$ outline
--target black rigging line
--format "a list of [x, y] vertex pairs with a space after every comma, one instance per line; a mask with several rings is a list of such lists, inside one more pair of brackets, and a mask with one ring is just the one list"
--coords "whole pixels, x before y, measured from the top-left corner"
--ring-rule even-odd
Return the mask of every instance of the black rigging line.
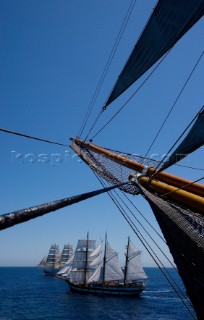
[[198, 182], [204, 179], [204, 176], [200, 178], [189, 183], [184, 185], [181, 187], [169, 192], [162, 195], [162, 198], [179, 190], [184, 190], [182, 189], [188, 186], [193, 185], [193, 184]]
[[[171, 48], [163, 57], [160, 61], [152, 71], [143, 82], [139, 87], [131, 96], [111, 118], [91, 139], [92, 140], [112, 121], [118, 114], [129, 102], [135, 95], [146, 82], [167, 56], [171, 50]], [[204, 50], [199, 57], [193, 69], [187, 79], [179, 94], [170, 110], [165, 119], [156, 136], [148, 150], [146, 154], [147, 155], [152, 146], [160, 133], [160, 132], [162, 129], [169, 116], [176, 104], [184, 90], [187, 84], [195, 70], [201, 59], [204, 53]], [[87, 135], [86, 139], [87, 139], [97, 122], [99, 118], [100, 117], [97, 117], [94, 122], [92, 126]], [[102, 110], [101, 112], [100, 110], [100, 115], [101, 115], [104, 110]]]
[[[125, 107], [126, 107], [129, 102], [138, 92], [144, 85], [149, 79], [156, 70], [160, 65], [169, 53], [171, 49], [162, 57], [162, 58], [159, 62], [145, 79], [142, 83], [135, 91], [130, 97], [120, 108], [110, 119], [111, 120], [107, 121], [105, 125], [98, 131], [97, 132], [91, 139], [92, 140], [113, 120], [120, 112]], [[99, 118], [97, 117], [94, 122], [92, 126], [87, 135], [86, 140], [95, 126]], [[98, 113], [102, 114], [106, 109], [103, 109]]]
[[[139, 224], [145, 232], [153, 242], [163, 255], [171, 265], [176, 272], [178, 273], [178, 272], [175, 266], [166, 255], [162, 249], [159, 246], [150, 234], [144, 227], [132, 211], [121, 198], [115, 190], [114, 192], [126, 208], [132, 215], [133, 217]], [[191, 302], [188, 298], [183, 292], [180, 288], [176, 281], [172, 278], [168, 271], [166, 270], [167, 273], [169, 277], [174, 283], [177, 287], [183, 297], [191, 304]], [[148, 245], [159, 261], [162, 265], [164, 267], [163, 263], [160, 261], [158, 257], [150, 246], [151, 245]], [[133, 222], [130, 217], [128, 217], [132, 224], [136, 227], [134, 223]], [[125, 211], [123, 207], [120, 205], [123, 210], [124, 211]], [[143, 236], [143, 239], [147, 242]], [[125, 214], [128, 216], [127, 213]]]
[[129, 20], [134, 7], [136, 2], [136, 0], [132, 0], [129, 7], [118, 34], [110, 54], [107, 62], [105, 66], [99, 81], [96, 89], [93, 96], [82, 124], [78, 135], [80, 136], [82, 135], [89, 118], [92, 111], [97, 98], [101, 88], [103, 84], [113, 59], [115, 55], [117, 49], [119, 45], [121, 39], [126, 27]]
[[[150, 234], [144, 227], [137, 217], [135, 215], [131, 209], [127, 205], [118, 194], [118, 192], [114, 190], [113, 192], [116, 194], [123, 204], [128, 210], [139, 224], [145, 232], [153, 242], [163, 255], [171, 265], [176, 272], [178, 273], [178, 271], [175, 266], [170, 260], [164, 252], [156, 242]], [[125, 193], [120, 190], [121, 192], [132, 205], [137, 211], [145, 220], [148, 224], [162, 240], [166, 245], [166, 242], [157, 231], [148, 221], [141, 212], [132, 202], [127, 196]], [[177, 287], [180, 291], [183, 296], [187, 299], [188, 303], [192, 306], [191, 302], [188, 297], [184, 294], [177, 283], [172, 279], [171, 275], [167, 272], [172, 281], [176, 284]]]
[[135, 209], [142, 217], [146, 222], [154, 231], [160, 238], [166, 245], [166, 241], [164, 239], [159, 233], [150, 223], [145, 217], [142, 213], [135, 205], [127, 196], [125, 193], [123, 193], [124, 197], [128, 200]]
[[144, 157], [146, 157], [151, 149], [155, 142], [162, 130], [166, 122], [174, 108], [182, 94], [190, 79], [199, 63], [203, 56], [204, 52], [204, 49], [201, 54], [197, 60], [187, 79], [184, 84], [175, 100], [167, 115], [164, 120], [151, 144], [148, 149]]
[[[148, 231], [144, 228], [142, 224], [138, 219], [130, 208], [122, 199], [117, 192], [114, 192], [118, 197], [123, 204], [132, 215], [134, 218], [139, 224], [146, 233], [154, 243], [157, 247], [162, 253], [174, 269], [176, 270], [175, 266], [166, 255], [163, 251], [158, 245], [154, 239], [152, 237]], [[166, 243], [162, 237], [160, 236], [162, 240]]]
[[[105, 149], [116, 153], [120, 153], [120, 155], [124, 154], [124, 156], [126, 155], [130, 156], [134, 156], [142, 160], [142, 161], [146, 160], [151, 161], [155, 163], [158, 163], [159, 161], [152, 158], [146, 157], [139, 155], [137, 155], [133, 153], [124, 152], [124, 153], [120, 151], [111, 149], [109, 148], [107, 148]], [[179, 164], [175, 164], [175, 165], [180, 167], [187, 168], [200, 171], [204, 171], [204, 169], [202, 168], [198, 168], [190, 166], [183, 165]], [[164, 161], [162, 160], [161, 162], [163, 163]]]
[[[91, 127], [87, 135], [86, 134], [85, 140], [87, 140], [90, 133], [93, 129], [101, 116], [103, 112], [103, 110], [101, 109], [95, 119], [92, 126]], [[94, 138], [90, 139], [90, 141], [94, 140], [92, 139]]]
[[7, 133], [16, 135], [31, 139], [39, 141], [48, 143], [67, 147], [70, 145], [60, 143], [58, 142], [53, 141], [49, 140], [47, 140], [40, 138], [28, 135], [22, 133], [9, 130], [8, 129], [0, 128], [0, 131]]
[[[189, 308], [184, 299], [178, 291], [177, 289], [174, 284], [177, 286], [182, 293], [182, 295], [184, 295], [178, 285], [172, 278], [159, 258], [140, 232], [134, 223], [119, 203], [112, 193], [113, 192], [108, 192], [108, 194], [118, 209], [129, 225], [146, 249], [165, 277], [180, 299], [193, 318], [196, 319], [195, 315], [192, 312]], [[94, 173], [102, 185], [105, 188], [105, 184], [99, 176], [94, 172]], [[162, 268], [162, 266], [165, 270], [165, 273]]]
[[200, 168], [196, 168], [194, 167], [188, 166], [177, 164], [174, 165], [178, 166], [191, 169], [200, 171], [204, 171], [204, 169]]
[[[204, 109], [204, 107], [202, 107], [196, 115], [184, 130], [181, 134], [176, 141], [168, 151], [163, 159], [158, 163], [156, 168], [154, 169], [156, 170], [160, 167], [161, 163], [165, 161], [164, 160], [169, 154], [178, 142], [186, 132], [196, 119], [201, 111]], [[155, 173], [152, 176], [152, 178], [155, 174]], [[160, 171], [159, 169], [158, 171]]]
[[[154, 243], [161, 252], [163, 255], [168, 261], [177, 273], [178, 273], [178, 271], [175, 266], [169, 259], [163, 251], [152, 237], [148, 231], [146, 230], [142, 224], [137, 218], [133, 212], [126, 204], [121, 198], [115, 190], [113, 192], [115, 193], [122, 202], [124, 206], [125, 206], [132, 215], [134, 218], [140, 225], [146, 233]], [[148, 221], [135, 205], [132, 202], [126, 195], [125, 193], [120, 190], [121, 192], [126, 198], [133, 206], [137, 211], [145, 220], [156, 233], [163, 241], [166, 245], [166, 242], [156, 230]], [[179, 289], [181, 293], [188, 301], [188, 303], [192, 305], [190, 300], [189, 299], [182, 291], [179, 286], [169, 274], [170, 277]]]

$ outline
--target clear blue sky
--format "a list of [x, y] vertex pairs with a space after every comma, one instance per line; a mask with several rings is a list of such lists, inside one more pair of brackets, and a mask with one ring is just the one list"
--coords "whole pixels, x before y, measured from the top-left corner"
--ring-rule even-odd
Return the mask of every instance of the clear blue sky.
[[[104, 1], [94, 0], [43, 0], [2, 0], [0, 4], [0, 28], [1, 38], [0, 65], [0, 80], [1, 84], [0, 97], [1, 110], [0, 127], [69, 144], [69, 138], [77, 134], [129, 5], [130, 1], [124, 0], [108, 0]], [[69, 148], [50, 145], [3, 133], [0, 133], [1, 155], [1, 198], [0, 202], [1, 214], [97, 189], [101, 186], [91, 171], [85, 164], [80, 163]], [[122, 254], [128, 235], [143, 251], [143, 262], [145, 266], [155, 265], [107, 195], [100, 196], [16, 226], [0, 232], [0, 266], [9, 266], [36, 265], [47, 252], [52, 243], [58, 243], [62, 249], [63, 244], [70, 242], [75, 246], [78, 239], [86, 236], [88, 230], [92, 239], [101, 240], [107, 229], [111, 245]], [[152, 140], [203, 49], [203, 19], [185, 35], [146, 84], [112, 123], [96, 138], [95, 143], [110, 148], [144, 155]], [[159, 158], [167, 151], [203, 104], [203, 61], [201, 61], [182, 96], [150, 153]], [[146, 1], [138, 0], [106, 80], [87, 128], [91, 126], [93, 119], [104, 103], [146, 22], [156, 1]], [[99, 126], [113, 114], [139, 85], [144, 76], [107, 110]], [[133, 197], [135, 203], [155, 227], [159, 229], [152, 213], [148, 206], [141, 197]], [[198, 171], [173, 167], [168, 171], [193, 180], [201, 177], [203, 173]], [[183, 164], [203, 168], [203, 148], [189, 157]], [[48, 163], [39, 163], [39, 154], [46, 154], [49, 158]], [[55, 162], [55, 154], [60, 154], [60, 163]]]

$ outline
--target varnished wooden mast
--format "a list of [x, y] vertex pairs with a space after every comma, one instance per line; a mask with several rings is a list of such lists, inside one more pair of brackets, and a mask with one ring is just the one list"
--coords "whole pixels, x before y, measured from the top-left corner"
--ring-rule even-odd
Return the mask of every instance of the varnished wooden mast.
[[[166, 198], [174, 201], [193, 210], [204, 214], [204, 185], [197, 183], [193, 183], [192, 181], [164, 172], [156, 172], [155, 168], [149, 167], [146, 171], [143, 176], [138, 179], [138, 182], [142, 185], [147, 189], [151, 191], [156, 192], [161, 195], [165, 194]], [[87, 143], [78, 139], [71, 139], [78, 147], [85, 148], [89, 150], [97, 153], [104, 157], [128, 168], [143, 174], [146, 167], [142, 164], [119, 155], [100, 147], [93, 144]], [[153, 173], [155, 178], [151, 181], [148, 177], [152, 176]], [[177, 190], [177, 188], [181, 188], [183, 190]]]

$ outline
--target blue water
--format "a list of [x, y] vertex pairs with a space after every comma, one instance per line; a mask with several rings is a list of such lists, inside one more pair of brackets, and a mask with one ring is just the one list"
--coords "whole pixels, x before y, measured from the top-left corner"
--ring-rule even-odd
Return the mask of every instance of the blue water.
[[[109, 319], [116, 320], [120, 319], [157, 320], [155, 319], [163, 320], [167, 319], [176, 320], [187, 320], [192, 318], [186, 310], [181, 302], [158, 269], [154, 268], [147, 268], [146, 271], [150, 279], [147, 289], [141, 294], [140, 298], [116, 297], [108, 297], [70, 293], [67, 284], [62, 280], [54, 277], [44, 276], [41, 270], [37, 268], [26, 268], [0, 268], [0, 320], [49, 320], [98, 319]], [[169, 269], [177, 281], [182, 285], [174, 270]]]

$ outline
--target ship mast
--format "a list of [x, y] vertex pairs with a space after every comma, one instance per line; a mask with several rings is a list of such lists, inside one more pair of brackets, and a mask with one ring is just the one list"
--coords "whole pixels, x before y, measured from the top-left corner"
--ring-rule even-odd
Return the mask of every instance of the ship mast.
[[124, 273], [124, 284], [126, 284], [127, 273], [128, 263], [129, 253], [129, 249], [130, 237], [128, 237], [127, 251], [126, 254], [125, 268]]
[[[137, 180], [138, 183], [151, 192], [157, 192], [160, 196], [165, 195], [166, 199], [172, 200], [177, 203], [183, 206], [187, 205], [189, 209], [191, 209], [200, 213], [204, 214], [204, 185], [197, 183], [193, 183], [192, 181], [164, 172], [157, 171], [152, 167], [146, 168], [146, 166], [135, 161], [129, 159], [123, 156], [121, 156], [110, 151], [100, 147], [93, 144], [87, 143], [78, 139], [70, 139], [73, 141], [72, 145], [72, 149], [80, 155], [80, 148], [89, 150], [101, 155], [106, 158], [135, 171], [141, 173]], [[130, 179], [132, 179], [134, 175], [130, 175]], [[149, 178], [153, 176], [153, 180]]]
[[102, 284], [104, 284], [105, 280], [105, 272], [106, 258], [106, 254], [107, 240], [107, 233], [106, 231], [105, 238], [105, 247], [104, 251], [103, 264], [103, 271], [102, 280]]
[[87, 283], [87, 278], [88, 262], [88, 257], [89, 241], [89, 232], [87, 232], [86, 248], [85, 264], [84, 275], [84, 285], [88, 284]]

